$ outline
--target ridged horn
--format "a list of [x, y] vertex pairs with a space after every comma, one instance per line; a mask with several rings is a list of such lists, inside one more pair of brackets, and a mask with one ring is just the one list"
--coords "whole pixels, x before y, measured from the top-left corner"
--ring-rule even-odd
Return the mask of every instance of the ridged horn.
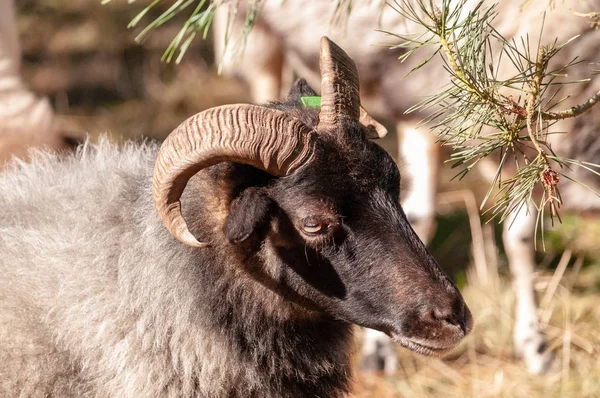
[[170, 134], [161, 146], [155, 165], [153, 177], [153, 199], [159, 216], [170, 233], [183, 243], [196, 247], [207, 247], [208, 243], [198, 241], [190, 231], [182, 215], [180, 199], [186, 185], [190, 178], [204, 168], [226, 161], [247, 164], [266, 171], [275, 176], [288, 175], [312, 159], [316, 135], [310, 128], [280, 111], [253, 105], [239, 104], [212, 108], [194, 115], [185, 121]]
[[345, 52], [328, 38], [325, 35], [321, 40], [320, 59], [321, 81], [321, 107], [319, 115], [319, 120], [318, 129], [323, 130], [329, 130], [335, 128], [341, 119], [348, 119], [358, 121], [360, 117], [360, 104], [358, 72], [355, 64]]

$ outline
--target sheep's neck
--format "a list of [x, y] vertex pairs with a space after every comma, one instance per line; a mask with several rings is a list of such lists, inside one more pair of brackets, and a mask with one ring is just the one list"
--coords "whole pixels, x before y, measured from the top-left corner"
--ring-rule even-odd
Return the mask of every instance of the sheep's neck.
[[[242, 377], [245, 381], [240, 380], [236, 392], [243, 383], [247, 386], [246, 395], [255, 392], [260, 396], [300, 397], [305, 396], [343, 396], [348, 387], [351, 374], [350, 359], [352, 352], [352, 325], [323, 316], [307, 316], [301, 312], [294, 318], [292, 310], [298, 306], [286, 300], [248, 275], [244, 278], [235, 270], [236, 277], [220, 283], [212, 283], [213, 290], [214, 306], [206, 309], [217, 324], [215, 330], [220, 331], [212, 337], [223, 342], [222, 347], [227, 347], [227, 355], [244, 369]], [[226, 296], [226, 306], [221, 300]]]

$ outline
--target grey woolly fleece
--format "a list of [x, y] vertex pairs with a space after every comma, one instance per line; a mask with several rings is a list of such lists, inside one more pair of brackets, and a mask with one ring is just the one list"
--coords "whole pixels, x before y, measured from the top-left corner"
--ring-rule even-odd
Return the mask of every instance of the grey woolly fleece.
[[[351, 333], [350, 325], [323, 317], [293, 317], [293, 306], [239, 270], [226, 251], [216, 247], [199, 251], [179, 243], [164, 229], [155, 212], [150, 193], [152, 168], [158, 149], [156, 144], [129, 144], [119, 148], [103, 140], [97, 145], [88, 144], [75, 155], [63, 158], [50, 154], [38, 154], [30, 165], [14, 161], [0, 176], [0, 315], [0, 397], [296, 397], [301, 396], [340, 397], [349, 389]], [[198, 193], [186, 203], [207, 231], [219, 227], [210, 200]]]

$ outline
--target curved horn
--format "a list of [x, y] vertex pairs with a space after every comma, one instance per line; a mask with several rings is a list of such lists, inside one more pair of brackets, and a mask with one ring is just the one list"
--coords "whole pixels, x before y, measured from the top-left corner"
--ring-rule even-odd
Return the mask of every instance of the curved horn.
[[347, 118], [353, 120], [358, 121], [360, 116], [360, 104], [358, 72], [355, 64], [345, 52], [328, 38], [325, 35], [321, 40], [320, 62], [321, 76], [321, 109], [319, 115], [319, 120], [318, 129], [325, 130], [335, 128], [338, 124], [340, 119]]
[[221, 162], [228, 161], [247, 164], [266, 171], [275, 176], [281, 176], [289, 174], [311, 160], [314, 152], [315, 135], [309, 127], [279, 111], [253, 105], [239, 104], [212, 108], [197, 114], [186, 120], [169, 135], [161, 147], [155, 165], [153, 179], [153, 197], [156, 209], [166, 228], [180, 241], [194, 247], [207, 247], [208, 243], [199, 242], [190, 232], [181, 212], [180, 198], [189, 179], [201, 170]]

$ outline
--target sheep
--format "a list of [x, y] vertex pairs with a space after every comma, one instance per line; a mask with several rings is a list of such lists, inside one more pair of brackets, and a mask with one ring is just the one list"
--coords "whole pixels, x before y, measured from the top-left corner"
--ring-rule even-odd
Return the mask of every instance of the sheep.
[[34, 146], [56, 148], [62, 147], [65, 142], [54, 125], [54, 113], [47, 99], [39, 98], [25, 87], [20, 74], [20, 63], [21, 55], [13, 0], [0, 0], [0, 166], [12, 156], [25, 156], [27, 147]]
[[[223, 73], [240, 77], [247, 83], [253, 98], [262, 101], [277, 98], [291, 70], [310, 77], [309, 82], [314, 81], [317, 55], [311, 45], [319, 35], [329, 34], [346, 48], [359, 66], [366, 108], [395, 122], [400, 137], [399, 144], [405, 179], [413, 182], [402, 204], [412, 226], [423, 241], [429, 243], [435, 227], [435, 209], [440, 159], [439, 149], [432, 134], [424, 127], [416, 127], [423, 115], [406, 115], [405, 111], [426, 95], [434, 93], [448, 80], [440, 62], [431, 64], [404, 81], [404, 75], [430, 55], [417, 53], [401, 64], [397, 59], [403, 50], [391, 50], [385, 46], [397, 44], [397, 39], [375, 31], [375, 28], [402, 34], [418, 32], [419, 28], [379, 1], [352, 2], [352, 10], [343, 28], [330, 27], [336, 9], [335, 2], [312, 3], [308, 8], [303, 2], [290, 0], [283, 2], [265, 1], [255, 27], [244, 42], [243, 53], [234, 41], [241, 28], [240, 18], [245, 14], [241, 8], [228, 26], [229, 11], [226, 7], [218, 10], [215, 19], [215, 53], [222, 58], [220, 62]], [[505, 222], [503, 237], [513, 279], [517, 305], [514, 345], [516, 354], [522, 356], [530, 373], [542, 373], [548, 369], [552, 357], [545, 349], [545, 339], [537, 320], [537, 307], [533, 288], [535, 208], [522, 209]], [[600, 10], [600, 0], [565, 4], [559, 4], [546, 16], [544, 34], [546, 38], [564, 40], [582, 33], [580, 40], [563, 49], [558, 61], [564, 64], [576, 56], [591, 61], [598, 60], [598, 39], [600, 34], [573, 15], [569, 7], [581, 12]], [[591, 143], [597, 133], [598, 111], [582, 117], [558, 122], [552, 130], [573, 132], [568, 136], [552, 135], [553, 149], [560, 155], [599, 163], [600, 157], [595, 147], [574, 144], [579, 141]], [[543, 13], [549, 5], [545, 2], [531, 4], [523, 11], [515, 2], [502, 2], [496, 6], [499, 13], [497, 29], [507, 37], [517, 38], [529, 34], [531, 43], [537, 43]], [[380, 364], [388, 374], [395, 371], [394, 349], [385, 335], [367, 330], [364, 343], [365, 367], [370, 370], [374, 364]], [[564, 181], [562, 191], [565, 204], [594, 209], [600, 207], [596, 197], [583, 189]], [[582, 103], [599, 89], [592, 84], [575, 86], [570, 104]], [[588, 64], [580, 64], [570, 71], [581, 79], [590, 75]], [[578, 174], [589, 186], [598, 187], [598, 180], [589, 181], [591, 174]], [[232, 42], [225, 53], [225, 33], [228, 27], [233, 28], [229, 35]], [[484, 170], [489, 171], [489, 163]]]
[[385, 332], [399, 344], [422, 354], [438, 355], [457, 345], [472, 329], [472, 317], [457, 287], [446, 276], [410, 226], [399, 203], [399, 170], [389, 155], [369, 138], [384, 133], [360, 108], [356, 66], [344, 51], [324, 36], [321, 43], [322, 93], [320, 108], [302, 106], [302, 97], [317, 95], [303, 79], [296, 82], [287, 100], [264, 106], [237, 104], [208, 109], [184, 121], [160, 146], [152, 143], [127, 143], [120, 149], [106, 142], [81, 147], [76, 155], [64, 157], [39, 153], [30, 164], [14, 161], [0, 177], [0, 247], [0, 396], [121, 397], [342, 397], [350, 390], [353, 323]]

